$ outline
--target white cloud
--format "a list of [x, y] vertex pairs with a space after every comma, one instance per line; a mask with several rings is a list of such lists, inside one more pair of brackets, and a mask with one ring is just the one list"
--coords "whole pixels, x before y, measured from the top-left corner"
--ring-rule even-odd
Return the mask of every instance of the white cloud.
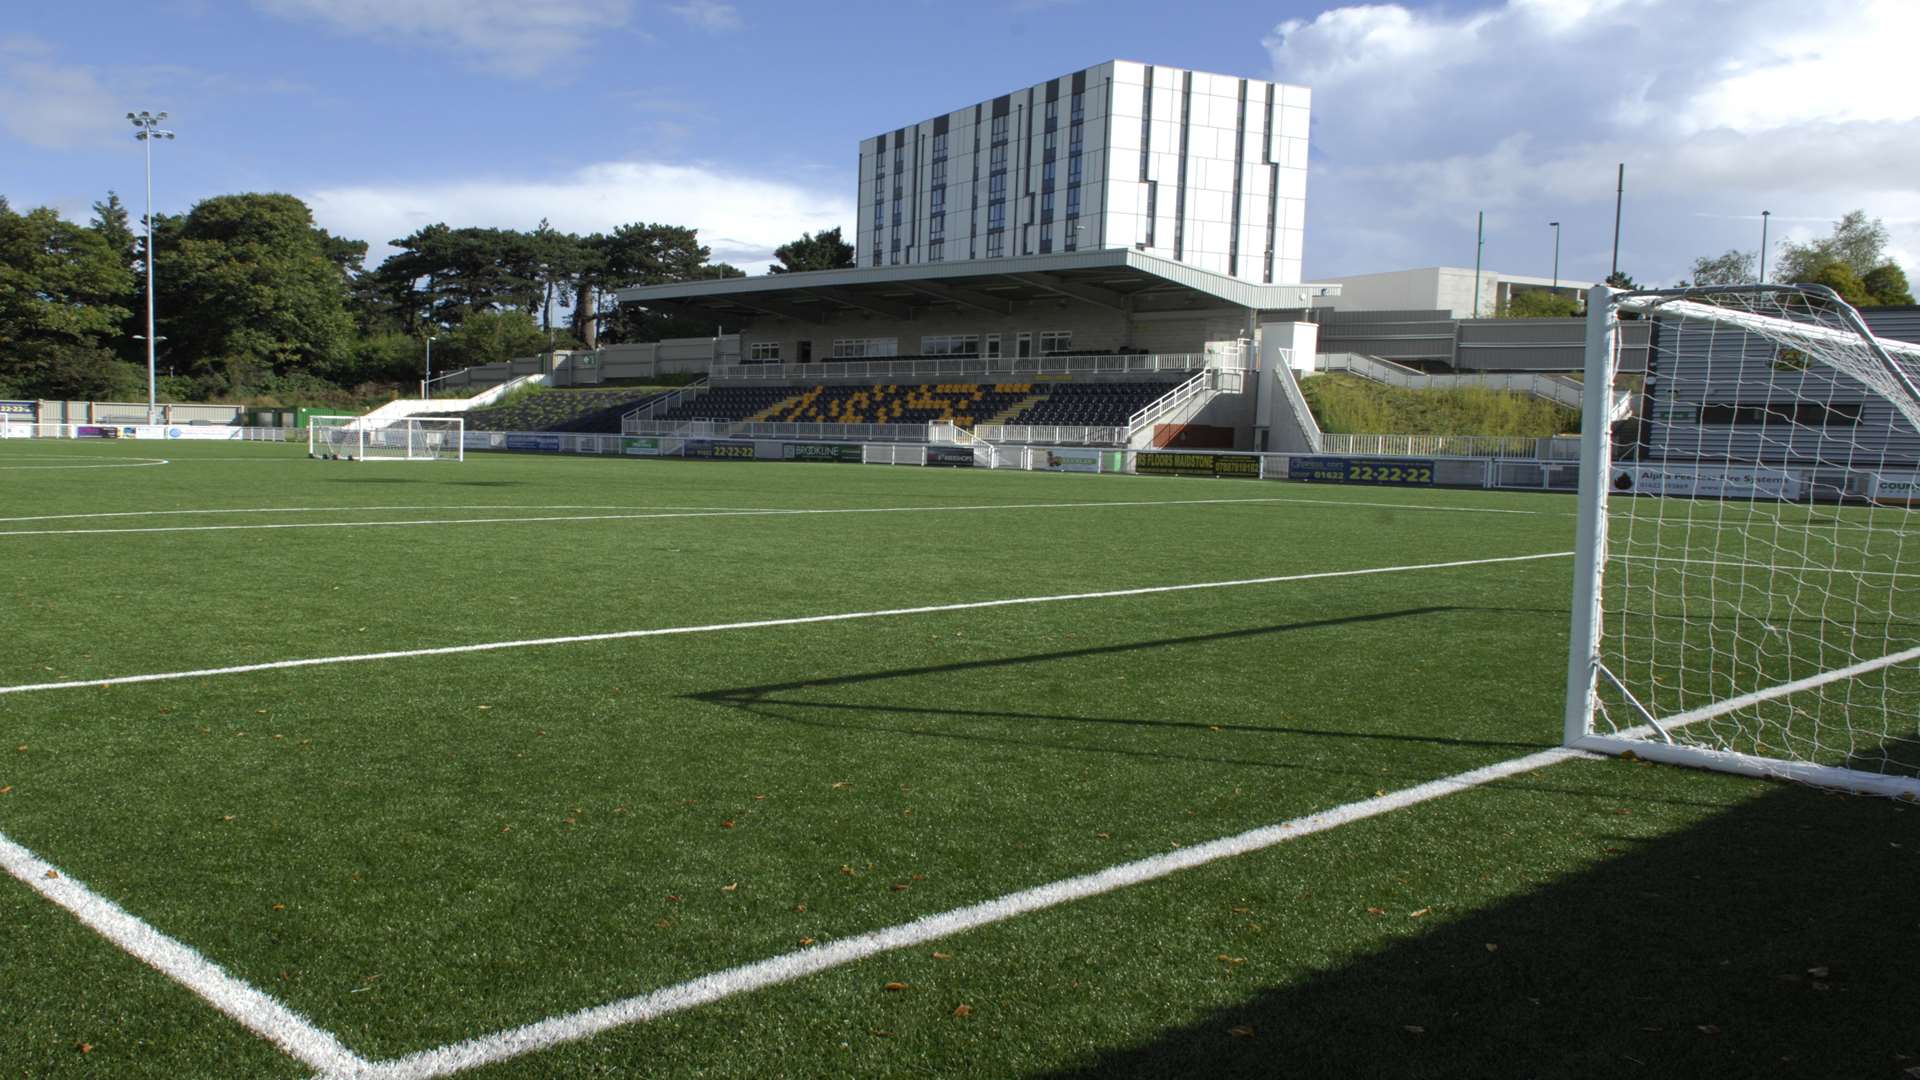
[[1266, 39], [1278, 79], [1314, 88], [1313, 169], [1309, 186], [1308, 273], [1331, 274], [1472, 261], [1474, 213], [1488, 211], [1487, 264], [1515, 272], [1537, 272], [1551, 255], [1550, 218], [1567, 222], [1562, 264], [1569, 276], [1605, 276], [1609, 262], [1616, 162], [1628, 166], [1620, 266], [1643, 281], [1671, 282], [1686, 272], [1694, 256], [1758, 244], [1758, 211], [1809, 219], [1808, 237], [1854, 207], [1888, 220], [1896, 256], [1920, 247], [1920, 200], [1911, 178], [1920, 174], [1920, 105], [1910, 91], [1902, 53], [1920, 31], [1920, 2], [1891, 0], [1501, 0], [1474, 10], [1412, 9], [1396, 4], [1353, 5], [1282, 23]]
[[45, 49], [33, 48], [25, 38], [0, 42], [0, 127], [22, 141], [39, 147], [58, 148], [103, 144], [131, 131], [122, 117], [127, 109], [88, 67], [61, 64], [45, 58]]
[[710, 31], [717, 32], [737, 29], [742, 25], [742, 21], [734, 5], [723, 0], [687, 0], [682, 3], [666, 5], [666, 10], [696, 27]]
[[594, 37], [625, 26], [631, 16], [632, 0], [543, 0], [532, 5], [519, 0], [253, 0], [256, 8], [286, 18], [320, 21], [346, 34], [384, 42], [452, 49], [475, 57], [485, 66], [522, 76], [535, 74], [581, 50]]
[[555, 179], [467, 181], [428, 185], [376, 185], [318, 190], [304, 195], [320, 224], [336, 234], [367, 239], [372, 246], [370, 264], [392, 253], [383, 244], [430, 224], [530, 229], [544, 216], [559, 230], [584, 234], [642, 220], [694, 227], [717, 261], [728, 261], [753, 274], [772, 262], [772, 250], [806, 232], [841, 226], [850, 230], [855, 217], [852, 200], [843, 193], [822, 194], [788, 184], [701, 165], [621, 162], [592, 165]]

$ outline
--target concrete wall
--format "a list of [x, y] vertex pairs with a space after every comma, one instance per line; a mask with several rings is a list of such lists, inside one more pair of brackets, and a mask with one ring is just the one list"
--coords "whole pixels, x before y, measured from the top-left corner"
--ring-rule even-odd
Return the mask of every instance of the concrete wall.
[[[1322, 306], [1343, 311], [1378, 311], [1441, 310], [1453, 318], [1470, 318], [1475, 316], [1476, 276], [1473, 268], [1451, 267], [1430, 267], [1380, 273], [1329, 277], [1325, 283], [1341, 285], [1340, 295], [1325, 298]], [[1562, 279], [1556, 285], [1553, 278], [1512, 274], [1483, 268], [1478, 276], [1478, 315], [1491, 317], [1504, 311], [1516, 293], [1529, 290], [1551, 291], [1571, 299], [1579, 299], [1591, 283]]]

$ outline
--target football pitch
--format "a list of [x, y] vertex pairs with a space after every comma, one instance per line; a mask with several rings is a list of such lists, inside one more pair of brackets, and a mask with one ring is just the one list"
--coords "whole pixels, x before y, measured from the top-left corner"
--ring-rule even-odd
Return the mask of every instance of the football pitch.
[[312, 462], [302, 445], [0, 442], [0, 974], [0, 1075], [227, 1076], [1900, 1076], [1920, 1067], [1920, 807], [1560, 750], [1575, 505], [1570, 496], [896, 467], [472, 455], [462, 464]]

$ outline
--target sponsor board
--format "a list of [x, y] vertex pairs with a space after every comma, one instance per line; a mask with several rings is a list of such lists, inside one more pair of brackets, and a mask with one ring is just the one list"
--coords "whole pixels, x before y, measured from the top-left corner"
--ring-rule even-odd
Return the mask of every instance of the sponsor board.
[[1097, 473], [1101, 471], [1101, 452], [1096, 450], [1047, 449], [1036, 453], [1045, 452], [1044, 463], [1039, 467], [1046, 471]]
[[682, 453], [685, 457], [724, 460], [751, 460], [756, 456], [754, 443], [749, 441], [734, 441], [699, 439], [691, 439], [684, 444]]
[[549, 452], [559, 452], [561, 448], [561, 440], [559, 435], [510, 433], [506, 435], [505, 445], [508, 450], [529, 450]]
[[37, 415], [37, 403], [33, 401], [0, 400], [0, 416], [31, 419]]
[[[229, 441], [239, 439], [242, 433], [238, 428], [223, 426], [170, 426], [164, 429], [164, 437], [170, 440], [190, 440]], [[144, 433], [150, 429], [141, 429], [140, 437], [151, 437]]]
[[863, 458], [861, 446], [856, 444], [838, 443], [783, 443], [781, 453], [782, 459], [792, 461], [817, 461], [851, 463], [861, 463]]
[[1920, 502], [1920, 473], [1873, 474], [1869, 497], [1876, 502], [1913, 505]]
[[621, 441], [621, 454], [635, 456], [657, 456], [661, 454], [661, 440], [657, 437], [623, 437]]
[[1321, 456], [1303, 456], [1289, 459], [1288, 479], [1316, 482], [1397, 486], [1432, 486], [1434, 482], [1434, 462], [1428, 459], [1384, 458], [1356, 458]]
[[1762, 467], [1670, 463], [1663, 465], [1626, 465], [1614, 467], [1610, 486], [1612, 493], [1718, 498], [1757, 498], [1795, 500], [1801, 496], [1803, 487], [1800, 475], [1792, 471]]
[[493, 449], [496, 445], [495, 440], [497, 433], [482, 431], [464, 431], [462, 437], [462, 441], [464, 449], [475, 449], [484, 450]]
[[942, 446], [928, 445], [926, 455], [926, 465], [933, 466], [972, 467], [975, 463], [974, 450], [970, 447]]
[[1227, 477], [1258, 478], [1260, 474], [1260, 460], [1256, 455], [1246, 454], [1181, 452], [1177, 451], [1141, 451], [1135, 454], [1135, 472], [1144, 474], [1167, 475], [1197, 475]]
[[75, 438], [120, 438], [120, 428], [112, 426], [84, 425], [76, 425], [73, 430]]

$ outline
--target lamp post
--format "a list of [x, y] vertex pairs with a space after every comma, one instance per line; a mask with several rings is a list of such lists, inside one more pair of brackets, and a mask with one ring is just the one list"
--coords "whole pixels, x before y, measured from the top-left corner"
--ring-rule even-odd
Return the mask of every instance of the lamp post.
[[1554, 230], [1554, 245], [1552, 285], [1553, 290], [1557, 293], [1558, 283], [1558, 266], [1560, 247], [1561, 223], [1557, 221], [1549, 222], [1550, 227]]
[[1759, 254], [1759, 265], [1758, 284], [1765, 284], [1766, 280], [1765, 274], [1768, 245], [1768, 229], [1770, 214], [1770, 210], [1762, 210], [1762, 241]]
[[437, 339], [437, 335], [425, 335], [425, 379], [422, 384], [422, 400], [430, 400], [431, 394], [432, 371], [431, 364], [431, 344]]
[[146, 171], [146, 245], [145, 249], [147, 308], [147, 360], [149, 399], [148, 406], [148, 424], [156, 423], [157, 405], [155, 360], [155, 315], [153, 217], [151, 146], [154, 139], [175, 139], [175, 133], [157, 127], [169, 114], [163, 111], [157, 114], [143, 111], [137, 114], [129, 112], [125, 116], [137, 128], [136, 137], [145, 147]]

